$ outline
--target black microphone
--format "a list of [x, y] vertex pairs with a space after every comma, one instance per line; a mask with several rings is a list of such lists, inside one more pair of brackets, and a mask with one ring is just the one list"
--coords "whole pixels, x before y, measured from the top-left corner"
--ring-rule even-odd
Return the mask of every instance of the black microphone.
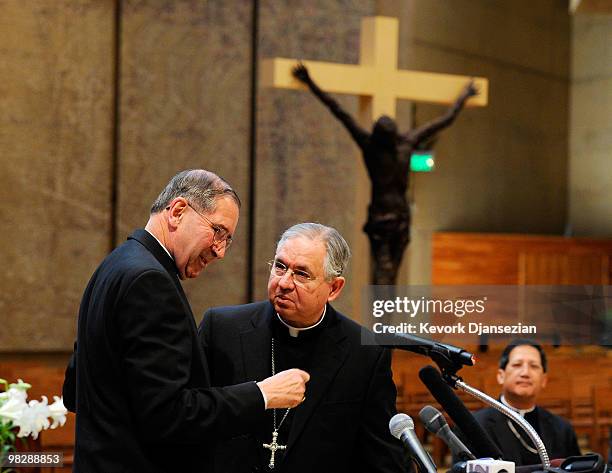
[[414, 423], [411, 417], [403, 413], [399, 413], [392, 417], [389, 423], [389, 429], [392, 435], [400, 440], [407, 448], [413, 456], [419, 467], [420, 471], [427, 473], [437, 473], [436, 467], [426, 451], [424, 449], [417, 437], [414, 431]]
[[479, 458], [494, 458], [499, 459], [503, 456], [499, 449], [493, 442], [471, 413], [442, 378], [439, 372], [433, 367], [428, 365], [419, 371], [419, 377], [434, 397], [441, 405], [461, 431], [465, 437], [467, 442], [470, 445], [472, 453]]
[[457, 370], [463, 365], [474, 366], [476, 359], [474, 355], [459, 347], [434, 341], [416, 336], [407, 334], [376, 334], [377, 343], [385, 347], [403, 350], [427, 356], [436, 362], [441, 368]]
[[475, 460], [476, 458], [465, 445], [451, 430], [443, 415], [435, 408], [429, 405], [422, 408], [419, 413], [419, 417], [427, 430], [440, 438], [447, 444], [453, 455], [463, 461], [471, 460]]
[[589, 454], [578, 456], [572, 456], [565, 459], [560, 465], [560, 469], [567, 472], [586, 473], [606, 473], [610, 470], [607, 463], [601, 455], [597, 453], [587, 453]]

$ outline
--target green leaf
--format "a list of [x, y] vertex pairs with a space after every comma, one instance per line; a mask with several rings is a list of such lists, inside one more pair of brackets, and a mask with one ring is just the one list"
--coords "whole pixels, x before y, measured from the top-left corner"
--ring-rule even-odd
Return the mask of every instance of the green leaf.
[[[15, 450], [13, 445], [8, 444], [6, 445], [2, 445], [2, 447], [0, 451], [0, 458], [3, 458], [2, 457], [10, 452]], [[16, 470], [12, 469], [2, 469], [0, 466], [0, 473], [16, 473]]]

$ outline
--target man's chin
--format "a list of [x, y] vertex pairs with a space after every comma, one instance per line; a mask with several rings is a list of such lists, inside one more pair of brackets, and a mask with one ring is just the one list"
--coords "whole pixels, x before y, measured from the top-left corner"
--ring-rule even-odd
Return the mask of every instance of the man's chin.
[[533, 397], [535, 392], [531, 389], [528, 390], [524, 389], [519, 389], [514, 392], [516, 397], [523, 399], [528, 399]]
[[181, 279], [193, 279], [198, 277], [206, 268], [206, 266], [205, 266], [200, 269], [195, 270], [191, 270], [188, 268], [185, 272], [185, 274], [181, 276]]
[[290, 308], [288, 304], [279, 304], [279, 302], [278, 301], [274, 301], [273, 305], [275, 310], [281, 318], [285, 319], [283, 320], [291, 319], [295, 311]]

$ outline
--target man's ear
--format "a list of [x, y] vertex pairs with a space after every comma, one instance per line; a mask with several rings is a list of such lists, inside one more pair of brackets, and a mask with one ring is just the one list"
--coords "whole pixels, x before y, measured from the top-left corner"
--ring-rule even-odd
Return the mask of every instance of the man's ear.
[[505, 378], [505, 371], [501, 369], [498, 369], [497, 374], [497, 381], [499, 385], [503, 385]]
[[340, 276], [334, 279], [331, 284], [331, 291], [328, 297], [327, 301], [330, 302], [334, 300], [338, 297], [342, 290], [345, 284], [345, 278]]
[[187, 210], [188, 204], [187, 200], [182, 197], [178, 197], [173, 199], [166, 209], [168, 213], [168, 221], [170, 225], [174, 228], [178, 227], [185, 211]]

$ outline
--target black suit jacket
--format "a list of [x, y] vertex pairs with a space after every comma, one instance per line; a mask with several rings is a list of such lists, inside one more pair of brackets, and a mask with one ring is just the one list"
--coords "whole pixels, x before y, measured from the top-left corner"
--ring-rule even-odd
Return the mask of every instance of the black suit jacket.
[[66, 373], [63, 397], [68, 408], [77, 412], [74, 472], [130, 472], [139, 473], [179, 471], [183, 473], [207, 471], [206, 446], [212, 437], [237, 435], [264, 418], [263, 397], [254, 382], [225, 388], [210, 389], [210, 378], [203, 354], [197, 340], [197, 332], [191, 309], [184, 293], [173, 261], [157, 241], [146, 230], [138, 230], [104, 260], [93, 275], [85, 291], [80, 307], [76, 348]]
[[[395, 413], [396, 390], [392, 380], [389, 350], [376, 346], [361, 346], [361, 326], [340, 314], [328, 305], [326, 315], [330, 320], [317, 341], [310, 370], [311, 379], [307, 385], [305, 402], [296, 409], [283, 460], [274, 471], [291, 473], [334, 472], [405, 472], [401, 444], [389, 433], [388, 422]], [[200, 329], [200, 339], [207, 355], [213, 385], [222, 385], [259, 380], [271, 375], [271, 318], [276, 316], [272, 305], [266, 301], [252, 304], [211, 309], [205, 313]], [[258, 465], [267, 464], [270, 454], [260, 445], [271, 440], [271, 427], [268, 419], [262, 424], [258, 434], [245, 435], [217, 443], [214, 453], [214, 471], [226, 473], [257, 471]]]
[[[581, 455], [574, 430], [568, 421], [540, 407], [536, 407], [540, 426], [540, 437], [544, 443], [550, 459], [564, 458], [575, 455]], [[492, 408], [485, 408], [474, 413], [475, 417], [502, 452], [504, 460], [512, 461], [521, 466], [521, 452], [524, 448], [509, 428], [506, 421], [506, 416]], [[521, 429], [516, 428], [527, 439], [527, 434]]]

